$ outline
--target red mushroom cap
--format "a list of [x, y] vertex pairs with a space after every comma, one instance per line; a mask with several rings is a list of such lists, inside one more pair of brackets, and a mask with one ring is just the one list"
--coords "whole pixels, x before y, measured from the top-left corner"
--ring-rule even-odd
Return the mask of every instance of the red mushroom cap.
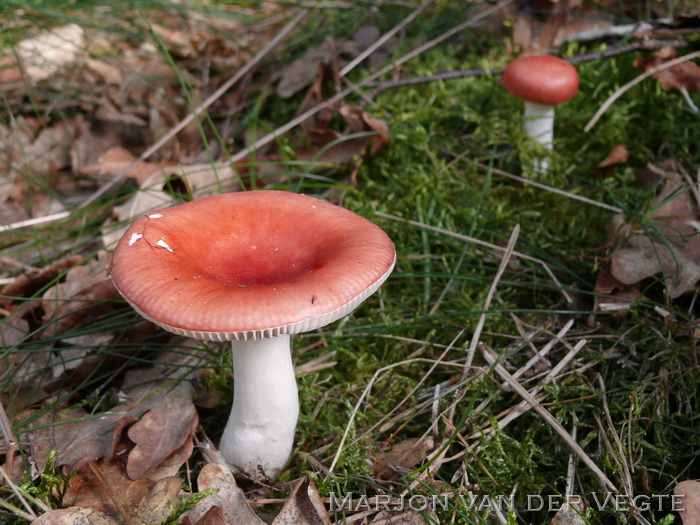
[[579, 88], [579, 77], [575, 68], [569, 63], [559, 58], [549, 55], [534, 55], [516, 58], [506, 67], [503, 77], [504, 86], [511, 94], [527, 101], [547, 105], [556, 105], [567, 101], [573, 97]]
[[279, 191], [251, 191], [212, 196], [147, 214], [133, 223], [118, 244], [113, 255], [111, 274], [117, 289], [143, 316], [170, 331], [198, 339], [213, 340], [247, 339], [303, 332], [323, 326], [349, 313], [377, 289], [393, 269], [396, 255], [390, 238], [373, 223], [345, 209], [308, 196]]

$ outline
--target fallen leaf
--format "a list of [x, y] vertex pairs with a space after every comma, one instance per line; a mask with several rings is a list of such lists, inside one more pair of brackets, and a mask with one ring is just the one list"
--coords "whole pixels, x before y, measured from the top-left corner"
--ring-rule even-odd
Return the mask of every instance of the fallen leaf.
[[142, 416], [140, 420], [128, 429], [128, 436], [136, 445], [129, 454], [127, 465], [127, 474], [133, 480], [144, 477], [175, 451], [182, 448], [192, 437], [198, 423], [198, 416], [192, 401], [192, 390], [189, 382], [181, 382], [164, 395], [160, 401], [152, 406], [150, 410]]
[[[686, 61], [651, 75], [659, 80], [663, 89], [675, 88], [681, 90], [700, 91], [700, 67], [690, 61]], [[634, 66], [646, 72], [676, 58], [676, 51], [672, 46], [667, 46], [657, 51], [652, 58], [637, 58], [634, 62]]]
[[619, 144], [614, 146], [606, 158], [597, 164], [596, 168], [602, 168], [626, 162], [629, 158], [629, 154], [628, 151], [624, 145]]
[[[114, 146], [98, 156], [97, 163], [86, 165], [79, 171], [83, 174], [116, 176], [130, 166], [137, 158], [125, 148], [121, 146]], [[135, 180], [140, 185], [152, 175], [162, 170], [162, 166], [154, 163], [142, 162], [128, 173], [127, 176]]]
[[434, 443], [431, 437], [409, 439], [398, 443], [392, 447], [391, 451], [387, 452], [382, 452], [375, 457], [373, 463], [375, 474], [379, 479], [387, 480], [402, 476], [425, 460], [429, 451], [433, 449]]
[[618, 227], [615, 235], [623, 240], [613, 253], [611, 259], [611, 275], [625, 285], [631, 285], [658, 274], [662, 274], [669, 296], [673, 299], [693, 289], [700, 278], [700, 236], [698, 232], [700, 216], [691, 191], [679, 174], [669, 172], [665, 188], [654, 201], [648, 225], [644, 231], [625, 223]]
[[584, 512], [584, 505], [582, 501], [575, 501], [572, 499], [570, 503], [566, 503], [560, 507], [553, 519], [551, 520], [550, 525], [586, 525], [586, 522], [582, 516]]
[[64, 505], [93, 509], [98, 511], [112, 518], [118, 518], [125, 522], [135, 515], [136, 510], [141, 502], [148, 497], [152, 490], [156, 486], [156, 482], [145, 478], [134, 481], [128, 478], [123, 464], [118, 461], [99, 460], [85, 465], [70, 477], [67, 488], [62, 501]]
[[26, 439], [30, 446], [31, 455], [41, 470], [45, 466], [50, 450], [57, 450], [56, 467], [63, 466], [66, 473], [74, 469], [79, 469], [88, 463], [111, 455], [114, 441], [115, 430], [124, 417], [125, 413], [116, 413], [105, 415], [101, 418], [93, 418], [82, 408], [76, 408], [56, 414], [48, 414], [32, 423], [31, 428], [36, 429], [27, 433]]
[[[64, 282], [54, 285], [45, 292], [42, 297], [42, 307], [44, 311], [43, 321], [46, 328], [41, 333], [45, 336], [53, 336], [63, 334], [77, 326], [81, 319], [87, 316], [93, 316], [99, 312], [99, 303], [115, 298], [119, 295], [110, 278], [105, 272], [108, 255], [105, 251], [99, 253], [97, 258], [91, 259], [87, 264], [73, 267], [67, 274]], [[73, 368], [79, 364], [73, 362]]]
[[320, 64], [329, 64], [332, 58], [331, 49], [327, 42], [320, 46], [312, 46], [301, 56], [281, 70], [281, 77], [277, 89], [277, 94], [283, 98], [289, 98], [302, 89], [312, 84], [317, 74], [317, 69]]
[[180, 492], [183, 484], [178, 476], [168, 476], [157, 481], [147, 496], [139, 503], [134, 512], [135, 521], [139, 523], [150, 523], [154, 524], [163, 523], [167, 520], [171, 513], [172, 509], [177, 508], [180, 501]]
[[215, 506], [220, 508], [226, 520], [229, 525], [266, 525], [263, 521], [256, 515], [247, 503], [244, 493], [236, 484], [232, 474], [227, 468], [209, 462], [201, 471], [198, 477], [198, 490], [201, 491], [212, 488], [219, 491], [202, 500], [191, 510], [186, 513], [187, 518], [194, 523], [198, 523]]
[[[212, 506], [206, 513], [202, 518], [198, 521], [194, 525], [229, 525], [221, 508], [217, 506]], [[191, 519], [187, 516], [182, 520], [181, 525], [193, 525]]]
[[677, 508], [682, 521], [683, 525], [700, 525], [700, 481], [692, 480], [687, 480], [679, 483], [674, 489], [674, 495], [684, 497], [678, 498], [679, 504]]
[[594, 290], [595, 295], [594, 302], [594, 310], [611, 312], [628, 311], [635, 301], [645, 299], [637, 285], [627, 285], [621, 282], [612, 275], [609, 262], [605, 262], [597, 276], [596, 284]]
[[280, 512], [273, 521], [272, 525], [330, 525], [331, 521], [327, 511], [323, 503], [320, 498], [318, 491], [312, 479], [307, 476], [298, 483], [288, 498]]
[[79, 264], [84, 259], [80, 256], [71, 256], [58, 260], [35, 275], [24, 273], [12, 282], [3, 287], [0, 295], [8, 297], [11, 299], [2, 299], [0, 303], [6, 306], [12, 301], [12, 298], [21, 298], [30, 297], [49, 283], [57, 278], [62, 272]]
[[[375, 156], [390, 143], [389, 125], [386, 121], [373, 116], [350, 104], [343, 104], [338, 108], [338, 112], [345, 120], [349, 129], [343, 134], [331, 129], [326, 128], [327, 122], [321, 121], [319, 127], [308, 130], [309, 136], [316, 145], [296, 151], [298, 160], [315, 161], [334, 164], [346, 164], [354, 157], [362, 154], [369, 148], [370, 155]], [[362, 136], [351, 136], [356, 133]]]

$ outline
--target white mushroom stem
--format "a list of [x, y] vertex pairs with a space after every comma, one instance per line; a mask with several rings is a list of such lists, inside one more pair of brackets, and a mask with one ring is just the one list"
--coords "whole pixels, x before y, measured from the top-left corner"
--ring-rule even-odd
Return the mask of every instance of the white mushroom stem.
[[232, 341], [234, 371], [234, 397], [231, 413], [220, 443], [220, 450], [226, 460], [252, 477], [258, 478], [264, 475], [273, 478], [284, 468], [291, 454], [299, 411], [298, 393], [290, 348], [290, 336], [282, 335], [277, 337], [243, 341]]
[[[546, 147], [548, 150], [552, 150], [553, 140], [553, 127], [555, 107], [551, 105], [546, 105], [525, 101], [523, 129], [524, 133]], [[548, 159], [544, 158], [537, 161], [535, 165], [535, 171], [543, 171], [547, 169], [548, 165]]]

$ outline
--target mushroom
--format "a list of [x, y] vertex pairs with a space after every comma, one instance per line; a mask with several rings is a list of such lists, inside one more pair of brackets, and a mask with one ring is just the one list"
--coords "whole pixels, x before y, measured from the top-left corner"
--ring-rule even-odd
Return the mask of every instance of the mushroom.
[[345, 209], [309, 196], [279, 191], [251, 191], [207, 197], [145, 215], [131, 225], [118, 244], [112, 257], [111, 276], [119, 292], [143, 317], [176, 334], [207, 341], [232, 341], [234, 372], [234, 396], [231, 414], [220, 443], [220, 450], [228, 462], [253, 478], [274, 478], [285, 466], [291, 453], [299, 409], [298, 395], [290, 349], [290, 335], [320, 328], [350, 313], [385, 282], [395, 263], [395, 250], [389, 237], [375, 224]]
[[[515, 96], [525, 101], [524, 121], [523, 128], [525, 134], [531, 137], [550, 150], [552, 149], [555, 106], [571, 99], [578, 90], [579, 78], [576, 69], [569, 63], [557, 57], [549, 55], [520, 56], [514, 60], [506, 67], [503, 77], [503, 82], [505, 89]], [[535, 172], [547, 170], [548, 161], [543, 159], [535, 164]]]

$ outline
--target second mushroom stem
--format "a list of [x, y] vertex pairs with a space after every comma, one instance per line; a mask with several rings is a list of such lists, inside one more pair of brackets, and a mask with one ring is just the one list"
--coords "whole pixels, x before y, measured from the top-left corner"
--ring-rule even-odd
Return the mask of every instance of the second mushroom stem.
[[298, 393], [290, 348], [290, 336], [282, 335], [278, 337], [232, 342], [234, 370], [234, 396], [231, 414], [220, 443], [220, 450], [227, 461], [253, 477], [274, 477], [284, 468], [291, 454], [299, 411]]
[[[554, 106], [525, 101], [523, 129], [524, 133], [538, 142], [547, 148], [547, 150], [551, 150], [553, 143], [553, 126], [555, 110]], [[548, 168], [549, 163], [547, 158], [543, 158], [535, 161], [534, 168], [535, 172], [544, 171]]]

